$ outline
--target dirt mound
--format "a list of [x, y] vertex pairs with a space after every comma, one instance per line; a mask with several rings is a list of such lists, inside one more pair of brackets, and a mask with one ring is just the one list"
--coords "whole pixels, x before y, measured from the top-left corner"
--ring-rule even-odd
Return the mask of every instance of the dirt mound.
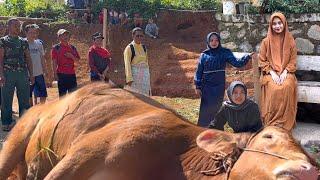
[[181, 60], [194, 59], [199, 57], [199, 53], [198, 53], [187, 51], [186, 50], [177, 48], [178, 47], [171, 46], [171, 51], [168, 52], [168, 59], [175, 60]]
[[[206, 36], [209, 32], [217, 30], [217, 24], [212, 17], [213, 13], [206, 13], [186, 12], [182, 14], [175, 11], [161, 11], [158, 18], [157, 23], [160, 28], [160, 39], [153, 39], [146, 37], [144, 43], [147, 47], [151, 72], [151, 83], [153, 95], [173, 97], [196, 97], [194, 91], [193, 82], [193, 78], [199, 55], [206, 47], [205, 40]], [[80, 25], [60, 24], [48, 25], [41, 25], [42, 30], [40, 37], [45, 43], [47, 62], [46, 61], [47, 71], [47, 81], [49, 85], [53, 80], [52, 71], [52, 63], [50, 59], [50, 51], [53, 44], [57, 43], [56, 34], [58, 29], [63, 28], [72, 32], [71, 42], [78, 50], [81, 58], [76, 67], [78, 82], [81, 85], [89, 83], [89, 70], [87, 57], [87, 53], [91, 43], [91, 35], [98, 31], [102, 32], [102, 25]], [[112, 54], [112, 65], [110, 75], [112, 80], [120, 86], [124, 86], [125, 80], [123, 58], [123, 51], [127, 44], [132, 41], [131, 36], [130, 29], [122, 26], [109, 26], [107, 42]], [[241, 73], [233, 74], [237, 71], [229, 71], [227, 81], [229, 82], [240, 77], [252, 87], [251, 79], [245, 79], [250, 77], [250, 72], [241, 71]]]

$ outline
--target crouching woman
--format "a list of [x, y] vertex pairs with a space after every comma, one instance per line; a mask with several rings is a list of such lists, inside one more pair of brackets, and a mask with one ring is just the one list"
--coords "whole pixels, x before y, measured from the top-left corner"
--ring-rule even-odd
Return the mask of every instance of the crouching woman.
[[230, 85], [227, 90], [227, 94], [229, 100], [224, 102], [221, 108], [215, 117], [213, 121], [210, 122], [209, 128], [219, 129], [220, 130], [224, 130], [224, 125], [227, 123], [232, 128], [235, 133], [244, 132], [255, 132], [262, 128], [262, 122], [260, 116], [259, 108], [257, 104], [251, 100], [247, 98], [247, 88], [242, 82], [238, 81], [233, 81]]

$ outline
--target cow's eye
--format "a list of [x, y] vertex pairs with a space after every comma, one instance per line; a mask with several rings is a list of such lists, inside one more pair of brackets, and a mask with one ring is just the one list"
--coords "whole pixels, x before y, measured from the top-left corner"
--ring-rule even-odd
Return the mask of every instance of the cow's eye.
[[263, 138], [272, 139], [272, 135], [270, 134], [265, 134], [264, 133]]

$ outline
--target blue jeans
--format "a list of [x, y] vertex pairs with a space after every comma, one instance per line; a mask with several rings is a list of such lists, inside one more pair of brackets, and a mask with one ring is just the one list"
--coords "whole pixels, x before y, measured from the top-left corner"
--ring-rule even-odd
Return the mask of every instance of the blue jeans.
[[43, 75], [38, 75], [40, 76], [35, 76], [35, 83], [29, 87], [31, 88], [30, 91], [30, 97], [32, 97], [32, 92], [34, 91], [35, 98], [36, 97], [47, 97], [47, 92], [46, 87], [45, 80]]

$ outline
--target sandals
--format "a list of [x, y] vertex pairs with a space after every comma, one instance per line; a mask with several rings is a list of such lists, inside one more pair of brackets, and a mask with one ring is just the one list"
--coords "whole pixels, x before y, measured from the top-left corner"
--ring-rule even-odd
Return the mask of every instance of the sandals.
[[2, 125], [2, 130], [6, 132], [9, 132], [11, 130], [10, 125]]
[[2, 130], [6, 132], [8, 132], [15, 126], [16, 122], [14, 119], [11, 123], [12, 124], [6, 125], [2, 125]]

